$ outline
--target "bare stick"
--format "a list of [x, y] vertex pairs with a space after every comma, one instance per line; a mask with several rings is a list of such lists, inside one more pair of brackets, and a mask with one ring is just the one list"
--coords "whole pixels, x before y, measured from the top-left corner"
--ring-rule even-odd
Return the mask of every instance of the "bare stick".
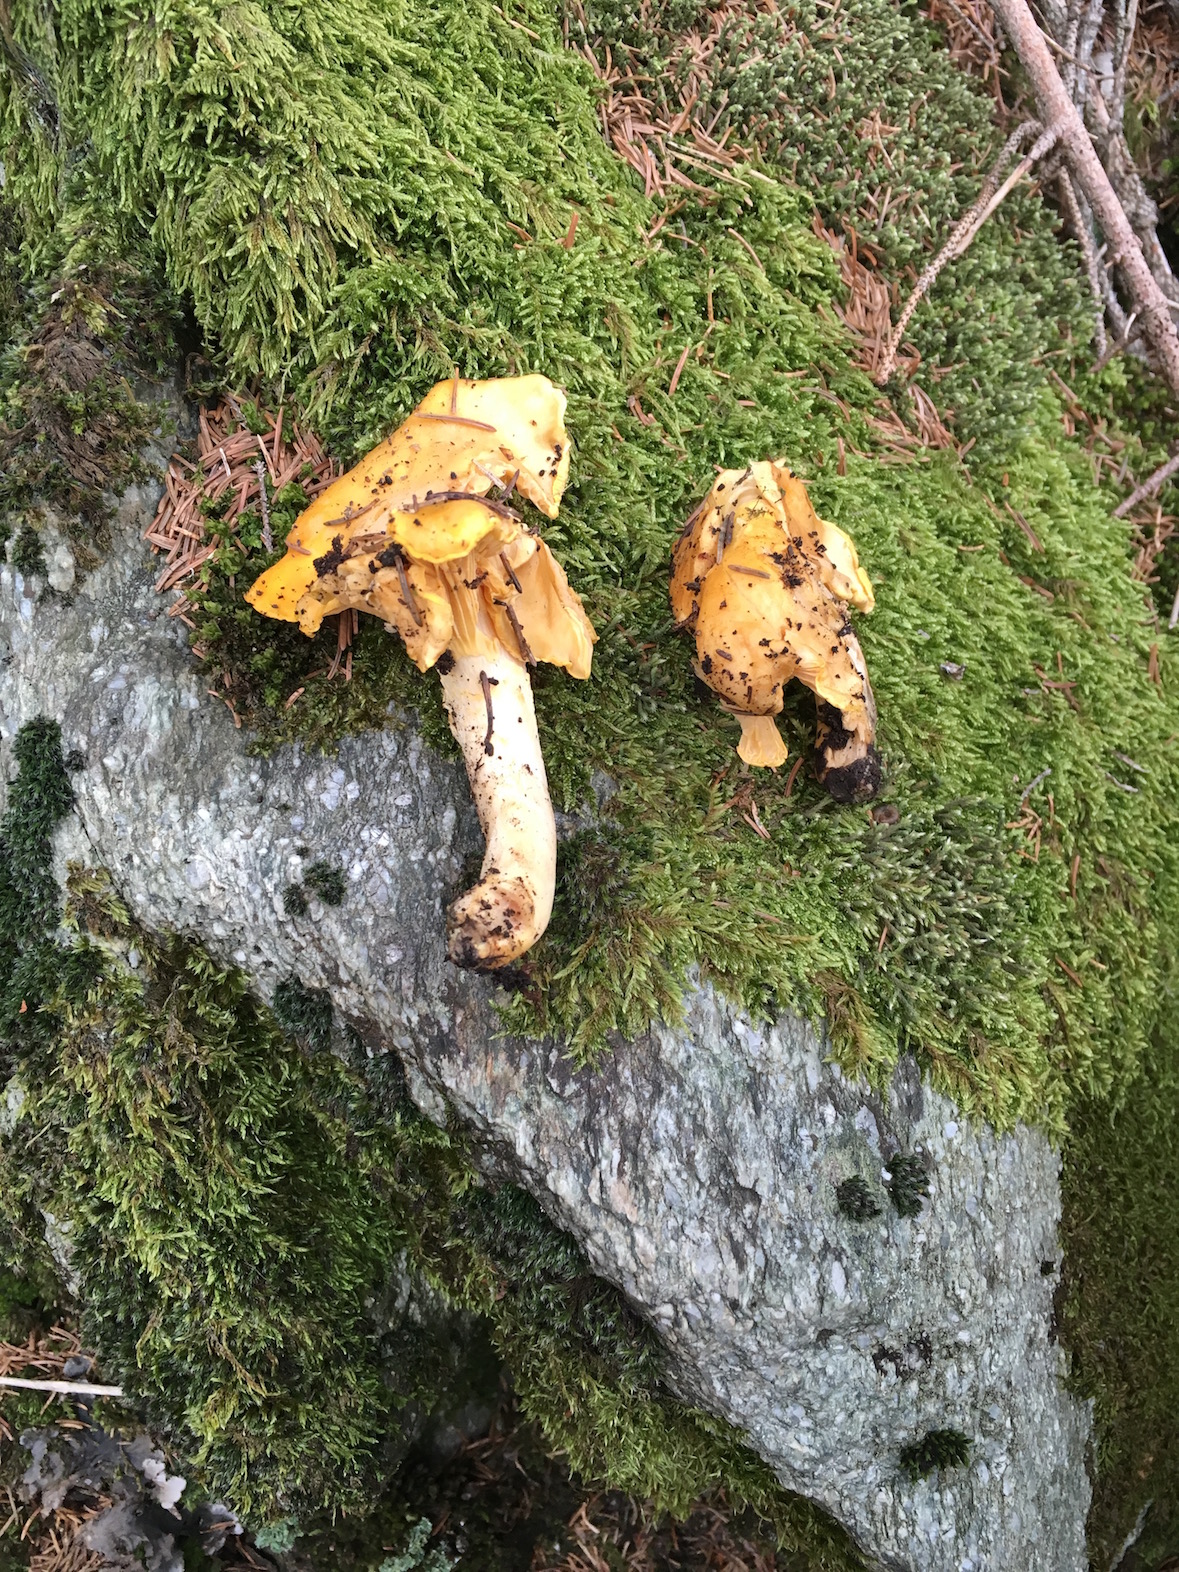
[[1130, 343], [1134, 326], [1138, 316], [1138, 311], [1136, 307], [1128, 319], [1123, 333], [1111, 344], [1106, 349], [1092, 368], [1092, 374], [1097, 376], [1115, 358], [1126, 350]]
[[1145, 335], [1156, 356], [1165, 379], [1174, 391], [1179, 392], [1179, 335], [1171, 316], [1170, 303], [1153, 275], [1140, 242], [1102, 164], [1080, 114], [1066, 90], [1047, 43], [1026, 0], [990, 0], [993, 8], [1032, 83], [1043, 121], [1061, 129], [1061, 140], [1076, 181], [1087, 197], [1135, 304], [1141, 312]]
[[1107, 338], [1104, 321], [1105, 307], [1102, 277], [1092, 234], [1082, 212], [1069, 172], [1063, 168], [1058, 179], [1063, 203], [1068, 215], [1070, 226], [1082, 251], [1091, 293], [1096, 307], [1094, 338], [1098, 356], [1103, 359], [1107, 352]]
[[942, 249], [921, 274], [890, 336], [881, 361], [873, 376], [878, 386], [886, 383], [894, 370], [897, 354], [905, 331], [914, 311], [947, 263], [963, 253], [984, 221], [1031, 165], [1032, 157], [1039, 157], [1055, 139], [1055, 133], [1044, 133], [1028, 156], [997, 190], [998, 177], [1026, 137], [1038, 128], [1035, 122], [1024, 122], [1008, 139], [987, 176], [977, 199], [961, 218]]
[[0, 1380], [0, 1387], [20, 1388], [66, 1395], [103, 1396], [122, 1397], [124, 1393], [122, 1387], [51, 1379], [28, 1379], [3, 1376]]
[[1113, 511], [1115, 517], [1124, 517], [1140, 502], [1154, 496], [1171, 477], [1179, 471], [1179, 451], [1177, 451]]
[[1121, 131], [1124, 119], [1126, 71], [1137, 18], [1138, 0], [1120, 0], [1115, 49], [1113, 85], [1110, 100], [1110, 120], [1114, 131]]

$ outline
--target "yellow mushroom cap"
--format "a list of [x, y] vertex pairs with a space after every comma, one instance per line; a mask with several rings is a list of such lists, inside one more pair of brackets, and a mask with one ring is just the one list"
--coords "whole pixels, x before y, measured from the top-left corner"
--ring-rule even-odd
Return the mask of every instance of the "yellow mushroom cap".
[[786, 758], [785, 748], [768, 718], [782, 711], [784, 686], [796, 676], [870, 739], [875, 716], [862, 656], [847, 621], [846, 602], [870, 612], [875, 602], [871, 586], [849, 538], [834, 525], [817, 517], [803, 486], [782, 463], [760, 462], [743, 471], [723, 471], [675, 547], [670, 595], [676, 621], [696, 634], [698, 674], [717, 692], [726, 708], [742, 719], [741, 757], [753, 764], [778, 764]]
[[246, 600], [263, 615], [298, 623], [311, 636], [326, 616], [350, 607], [374, 613], [401, 634], [415, 663], [427, 670], [447, 648], [463, 655], [502, 648], [521, 660], [546, 660], [586, 677], [596, 635], [559, 565], [543, 543], [528, 534], [514, 510], [488, 492], [511, 485], [549, 517], [556, 516], [569, 473], [570, 443], [563, 424], [566, 396], [542, 375], [479, 381], [449, 380], [436, 385], [401, 427], [325, 491], [302, 513], [288, 535], [286, 555], [247, 590]]

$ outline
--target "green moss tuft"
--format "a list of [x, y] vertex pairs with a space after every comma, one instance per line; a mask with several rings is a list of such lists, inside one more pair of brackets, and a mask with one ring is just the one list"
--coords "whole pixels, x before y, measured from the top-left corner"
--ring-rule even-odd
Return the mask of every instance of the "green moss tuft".
[[837, 1205], [841, 1214], [856, 1222], [863, 1222], [880, 1215], [882, 1209], [871, 1188], [861, 1176], [853, 1175], [839, 1184], [836, 1188]]
[[1179, 1043], [1173, 992], [1170, 1017], [1150, 1046], [1140, 1074], [1116, 1108], [1101, 1099], [1084, 1099], [1073, 1111], [1071, 1133], [1064, 1150], [1062, 1242], [1064, 1259], [1056, 1300], [1060, 1340], [1069, 1353], [1072, 1383], [1081, 1397], [1094, 1400], [1095, 1462], [1090, 1538], [1093, 1564], [1106, 1567], [1115, 1561], [1140, 1512], [1150, 1504], [1139, 1552], [1144, 1569], [1164, 1565], [1179, 1545], [1179, 1433], [1176, 1428], [1174, 1372], [1179, 1369], [1179, 1236], [1170, 1224], [1179, 1183]]
[[158, 424], [157, 413], [137, 396], [131, 383], [172, 372], [176, 354], [176, 301], [161, 296], [135, 269], [105, 256], [100, 266], [33, 287], [0, 342], [0, 532], [15, 537], [12, 563], [24, 574], [44, 574], [46, 567], [41, 537], [47, 507], [59, 519], [81, 570], [94, 567], [106, 542], [111, 494], [148, 473], [140, 451]]
[[900, 1464], [911, 1480], [916, 1481], [940, 1470], [965, 1466], [969, 1461], [973, 1446], [968, 1436], [959, 1430], [950, 1428], [930, 1430], [918, 1441], [902, 1448], [899, 1457]]
[[324, 1052], [331, 1044], [333, 1011], [329, 994], [325, 989], [308, 989], [296, 978], [290, 977], [280, 982], [275, 991], [271, 1006], [276, 1021], [282, 1030], [314, 1052]]
[[893, 1205], [899, 1216], [912, 1217], [920, 1215], [923, 1204], [930, 1191], [930, 1182], [924, 1159], [919, 1154], [899, 1154], [889, 1161], [890, 1176], [887, 1187]]
[[404, 1550], [383, 1560], [377, 1572], [449, 1572], [459, 1564], [444, 1553], [440, 1547], [430, 1547], [429, 1543], [433, 1530], [430, 1518], [423, 1518], [412, 1529]]
[[338, 906], [342, 903], [347, 892], [347, 880], [343, 870], [323, 862], [316, 862], [306, 870], [303, 880], [304, 886], [327, 905]]

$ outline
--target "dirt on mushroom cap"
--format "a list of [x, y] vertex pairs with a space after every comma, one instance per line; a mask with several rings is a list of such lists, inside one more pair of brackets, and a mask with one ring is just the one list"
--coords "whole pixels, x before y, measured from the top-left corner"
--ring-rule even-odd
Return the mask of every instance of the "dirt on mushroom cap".
[[400, 428], [323, 492], [297, 520], [288, 537], [286, 556], [257, 580], [245, 597], [264, 616], [298, 622], [305, 634], [314, 634], [325, 616], [350, 608], [371, 612], [400, 634], [421, 671], [433, 665], [444, 651], [491, 654], [501, 648], [527, 664], [542, 660], [562, 666], [576, 677], [588, 676], [595, 633], [561, 568], [543, 541], [530, 534], [506, 498], [516, 491], [548, 517], [555, 517], [568, 476], [571, 449], [564, 426], [565, 394], [542, 375], [476, 381], [450, 379], [436, 384]]

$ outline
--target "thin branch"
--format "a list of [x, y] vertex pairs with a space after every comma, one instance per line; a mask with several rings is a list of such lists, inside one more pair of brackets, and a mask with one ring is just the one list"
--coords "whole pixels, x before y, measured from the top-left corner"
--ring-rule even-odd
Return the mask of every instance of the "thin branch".
[[921, 274], [891, 333], [883, 356], [874, 374], [877, 385], [885, 385], [895, 368], [896, 357], [906, 329], [915, 309], [947, 264], [964, 253], [983, 224], [1013, 187], [1057, 139], [1055, 127], [1042, 132], [1031, 150], [1001, 185], [997, 186], [999, 176], [1027, 136], [1040, 128], [1030, 120], [1020, 126], [1011, 134], [985, 179], [979, 195], [957, 224], [942, 249]]
[[1118, 9], [1117, 34], [1114, 55], [1114, 70], [1109, 112], [1112, 127], [1115, 133], [1121, 134], [1124, 125], [1126, 72], [1137, 19], [1138, 0], [1119, 0]]
[[1179, 451], [1177, 451], [1113, 511], [1115, 517], [1125, 517], [1137, 504], [1154, 496], [1170, 478], [1179, 471]]
[[1061, 129], [1061, 138], [1072, 172], [1090, 204], [1135, 306], [1139, 307], [1145, 336], [1170, 387], [1179, 394], [1179, 335], [1171, 314], [1171, 305], [1149, 266], [1145, 251], [1099, 157], [1082, 118], [1065, 87], [1045, 39], [1026, 0], [990, 0], [994, 10], [1031, 81], [1043, 122]]
[[20, 1388], [65, 1395], [76, 1395], [122, 1397], [124, 1393], [122, 1387], [51, 1379], [31, 1379], [0, 1376], [0, 1387]]
[[1105, 330], [1105, 302], [1102, 277], [1093, 236], [1083, 214], [1070, 175], [1065, 168], [1059, 173], [1059, 184], [1063, 204], [1067, 213], [1070, 226], [1082, 252], [1091, 293], [1096, 307], [1094, 339], [1099, 358], [1104, 358], [1107, 352], [1107, 336]]
[[1066, 31], [1063, 46], [1068, 69], [1065, 73], [1065, 85], [1071, 97], [1075, 98], [1075, 91], [1077, 64], [1076, 58], [1082, 7], [1079, 0], [1070, 0], [1068, 11]]
[[1097, 375], [1114, 359], [1125, 351], [1129, 346], [1133, 335], [1133, 331], [1138, 315], [1138, 311], [1136, 307], [1127, 320], [1125, 329], [1116, 341], [1112, 342], [1100, 356], [1092, 369], [1092, 374]]

